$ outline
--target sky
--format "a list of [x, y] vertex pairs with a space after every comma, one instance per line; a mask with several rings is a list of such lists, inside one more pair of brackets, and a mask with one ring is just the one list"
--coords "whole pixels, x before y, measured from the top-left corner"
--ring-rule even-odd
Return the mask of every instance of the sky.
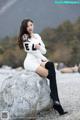
[[76, 20], [79, 15], [80, 17], [80, 5], [58, 5], [54, 4], [54, 0], [43, 0], [45, 1], [41, 0], [0, 0], [0, 38], [7, 36], [9, 36], [16, 35], [19, 31], [20, 26], [21, 22], [24, 18], [31, 18], [34, 22], [35, 26], [35, 30], [33, 31], [37, 32], [41, 32], [44, 28], [49, 27], [54, 27], [52, 28], [56, 27], [64, 21], [67, 20], [71, 20], [69, 21], [75, 22], [75, 20]]

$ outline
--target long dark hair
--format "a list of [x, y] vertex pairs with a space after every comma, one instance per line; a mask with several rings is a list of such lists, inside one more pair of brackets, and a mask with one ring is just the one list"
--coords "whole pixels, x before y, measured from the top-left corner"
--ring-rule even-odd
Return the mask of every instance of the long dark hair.
[[27, 34], [29, 39], [30, 37], [31, 39], [31, 37], [29, 33], [26, 28], [28, 24], [29, 21], [33, 23], [33, 20], [29, 19], [24, 19], [21, 24], [20, 29], [19, 36], [17, 41], [20, 49], [23, 49], [23, 42], [22, 38], [23, 34]]

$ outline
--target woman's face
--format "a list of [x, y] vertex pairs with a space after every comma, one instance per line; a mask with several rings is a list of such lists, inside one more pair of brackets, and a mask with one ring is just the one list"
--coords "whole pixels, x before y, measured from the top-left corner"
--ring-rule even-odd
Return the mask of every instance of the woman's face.
[[27, 24], [27, 28], [26, 28], [29, 33], [31, 34], [33, 32], [33, 28], [34, 28], [33, 24], [30, 20]]

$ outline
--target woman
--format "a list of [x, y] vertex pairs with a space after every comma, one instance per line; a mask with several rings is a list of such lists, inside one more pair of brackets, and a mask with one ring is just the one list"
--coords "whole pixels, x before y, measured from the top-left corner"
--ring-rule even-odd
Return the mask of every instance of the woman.
[[58, 95], [56, 80], [56, 75], [54, 66], [53, 62], [48, 59], [43, 55], [46, 54], [47, 51], [43, 42], [39, 34], [35, 33], [33, 33], [34, 25], [32, 20], [30, 19], [24, 19], [21, 24], [19, 37], [18, 42], [18, 44], [21, 50], [22, 49], [24, 48], [25, 52], [27, 52], [27, 55], [24, 61], [24, 67], [26, 70], [33, 71], [39, 74], [40, 76], [48, 78], [50, 81], [50, 87], [51, 91], [50, 95], [53, 101], [53, 108], [57, 111], [58, 111], [59, 114], [62, 115], [66, 114], [68, 112], [64, 112], [64, 111], [60, 103], [60, 101]]

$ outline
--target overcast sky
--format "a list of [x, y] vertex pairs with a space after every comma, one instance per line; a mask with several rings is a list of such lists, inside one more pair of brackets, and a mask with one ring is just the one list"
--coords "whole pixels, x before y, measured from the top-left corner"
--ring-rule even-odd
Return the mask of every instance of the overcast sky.
[[79, 15], [80, 17], [80, 5], [56, 5], [52, 3], [54, 3], [53, 0], [0, 0], [0, 37], [5, 37], [7, 35], [16, 35], [14, 34], [18, 33], [21, 21], [25, 18], [30, 18], [34, 20], [35, 26], [35, 32], [39, 32], [43, 30], [44, 28], [48, 26], [51, 27], [56, 27], [60, 24], [65, 20], [70, 20], [74, 22], [77, 18]]

